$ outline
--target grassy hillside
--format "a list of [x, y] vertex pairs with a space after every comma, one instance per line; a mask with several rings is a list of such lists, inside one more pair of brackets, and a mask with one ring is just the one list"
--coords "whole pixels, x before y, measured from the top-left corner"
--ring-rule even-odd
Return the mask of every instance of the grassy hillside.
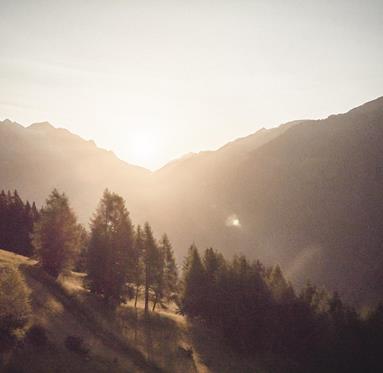
[[[119, 307], [116, 312], [109, 309], [101, 302], [89, 294], [82, 286], [83, 274], [70, 272], [55, 281], [39, 269], [35, 261], [0, 249], [0, 266], [17, 266], [24, 276], [31, 293], [32, 316], [26, 328], [18, 333], [18, 342], [11, 350], [1, 354], [2, 358], [0, 368], [1, 372], [34, 372], [38, 373], [65, 372], [221, 372], [261, 372], [276, 371], [274, 358], [264, 357], [260, 360], [252, 359], [244, 360], [234, 354], [221, 343], [221, 338], [197, 323], [192, 324], [170, 309], [151, 314], [149, 322], [145, 322], [141, 305], [136, 309], [130, 304]], [[41, 325], [47, 330], [48, 343], [44, 346], [35, 346], [25, 338], [25, 332], [33, 325]], [[65, 339], [69, 336], [81, 337], [89, 350], [89, 354], [81, 354], [68, 350], [65, 345]], [[261, 368], [273, 365], [273, 369]], [[282, 366], [278, 371], [285, 371]], [[186, 351], [192, 349], [191, 355]]]

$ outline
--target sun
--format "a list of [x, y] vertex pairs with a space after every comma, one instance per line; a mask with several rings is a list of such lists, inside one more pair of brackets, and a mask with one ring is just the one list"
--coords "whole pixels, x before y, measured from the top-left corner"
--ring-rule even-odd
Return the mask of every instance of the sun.
[[136, 131], [129, 136], [128, 146], [127, 150], [129, 162], [135, 164], [142, 165], [148, 168], [153, 169], [157, 167], [160, 155], [160, 145], [158, 136], [157, 136], [149, 131], [139, 130], [141, 131]]

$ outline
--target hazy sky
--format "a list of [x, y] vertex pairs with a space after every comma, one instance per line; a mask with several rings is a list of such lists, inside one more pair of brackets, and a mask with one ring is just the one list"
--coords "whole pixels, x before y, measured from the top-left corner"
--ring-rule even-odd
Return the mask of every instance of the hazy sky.
[[98, 145], [113, 150], [121, 159], [153, 169], [187, 152], [216, 148], [233, 139], [254, 132], [261, 127], [270, 127], [293, 119], [325, 117], [332, 113], [346, 111], [364, 102], [383, 95], [383, 1], [323, 0], [307, 1], [241, 1], [176, 0], [172, 1], [118, 1], [0, 0], [0, 119], [10, 118], [25, 125], [39, 121], [48, 121], [56, 126], [65, 127], [87, 139], [94, 139]]

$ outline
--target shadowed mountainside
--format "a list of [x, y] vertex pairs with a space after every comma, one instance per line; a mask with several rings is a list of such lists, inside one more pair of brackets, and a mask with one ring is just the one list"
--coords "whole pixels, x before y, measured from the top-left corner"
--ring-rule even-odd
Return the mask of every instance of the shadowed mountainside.
[[120, 160], [110, 151], [98, 148], [93, 141], [86, 141], [65, 129], [57, 128], [46, 122], [33, 124], [28, 127], [24, 127], [8, 120], [0, 122], [0, 161], [1, 189], [17, 189], [26, 199], [33, 200], [38, 204], [42, 204], [51, 190], [56, 187], [69, 195], [73, 206], [82, 221], [86, 221], [95, 209], [97, 202], [106, 187], [129, 197], [129, 204], [136, 212], [142, 209], [135, 209], [134, 204], [143, 198], [139, 198], [145, 180], [150, 176], [150, 171], [140, 167], [130, 165]]
[[55, 129], [48, 124], [36, 124], [26, 128], [8, 121], [0, 123], [0, 159], [1, 189], [18, 189], [21, 195], [41, 203], [54, 186], [65, 191], [83, 221], [91, 215], [104, 188], [108, 187], [126, 197], [128, 207], [136, 221], [150, 220], [156, 232], [166, 231], [173, 241], [178, 258], [182, 258], [193, 239], [200, 247], [213, 246], [226, 254], [242, 252], [252, 259], [258, 257], [266, 263], [280, 263], [289, 277], [298, 284], [310, 279], [333, 290], [337, 289], [351, 301], [372, 302], [382, 297], [383, 227], [383, 97], [342, 114], [333, 115], [323, 120], [308, 120], [291, 122], [274, 129], [263, 129], [250, 136], [231, 142], [218, 150], [194, 154], [172, 162], [154, 173], [127, 164], [108, 152], [62, 129]]

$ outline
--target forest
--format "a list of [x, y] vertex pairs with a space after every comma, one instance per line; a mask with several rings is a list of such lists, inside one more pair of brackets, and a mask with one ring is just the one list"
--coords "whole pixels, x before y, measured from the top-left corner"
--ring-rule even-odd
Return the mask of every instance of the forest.
[[[302, 288], [296, 288], [287, 280], [278, 264], [266, 266], [258, 260], [250, 262], [245, 256], [235, 256], [229, 260], [212, 247], [201, 251], [192, 243], [181, 266], [177, 265], [170, 240], [165, 233], [157, 240], [149, 223], [135, 226], [132, 222], [124, 199], [116, 193], [105, 190], [87, 229], [79, 223], [67, 197], [55, 189], [51, 193], [40, 210], [32, 203], [23, 201], [16, 191], [0, 193], [0, 248], [36, 259], [40, 268], [54, 280], [67, 270], [85, 273], [85, 286], [92, 296], [102, 301], [105, 307], [113, 311], [119, 305], [133, 300], [136, 308], [138, 299], [143, 299], [145, 318], [150, 319], [158, 309], [166, 309], [173, 304], [177, 313], [221, 336], [228, 348], [241, 356], [249, 356], [260, 353], [271, 354], [287, 361], [292, 372], [377, 372], [383, 368], [380, 353], [383, 343], [383, 305], [362, 312], [343, 302], [338, 293], [328, 291], [309, 282]], [[15, 272], [2, 268], [0, 274], [0, 342], [2, 351], [16, 331], [25, 325], [30, 311], [22, 278]]]

